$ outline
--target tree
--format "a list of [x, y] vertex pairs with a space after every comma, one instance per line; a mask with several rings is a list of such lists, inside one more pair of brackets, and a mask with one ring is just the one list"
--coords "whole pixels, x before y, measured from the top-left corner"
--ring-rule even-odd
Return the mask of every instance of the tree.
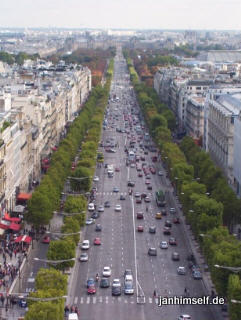
[[47, 290], [53, 288], [57, 290], [62, 290], [64, 295], [67, 291], [67, 276], [62, 274], [61, 272], [53, 268], [48, 269], [41, 268], [38, 272], [36, 277], [35, 284], [35, 289], [38, 290]]
[[233, 303], [232, 304], [231, 299], [241, 301], [241, 282], [239, 276], [233, 274], [229, 276], [228, 283], [228, 293], [229, 309], [229, 313], [231, 317], [231, 320], [238, 320], [240, 319], [241, 311], [241, 304], [237, 303]]
[[[66, 260], [71, 259], [75, 257], [75, 244], [74, 242], [69, 240], [70, 239], [64, 239], [66, 240], [61, 240], [51, 241], [50, 244], [47, 255], [48, 260]], [[67, 268], [71, 267], [74, 265], [74, 261], [67, 261], [65, 262], [59, 263], [55, 265], [52, 264], [50, 265], [59, 270], [63, 270]]]
[[51, 211], [52, 206], [50, 201], [47, 196], [41, 193], [41, 192], [36, 191], [32, 194], [32, 198], [28, 201], [28, 213], [27, 211], [26, 217], [27, 221], [33, 224], [37, 228], [42, 225], [46, 225], [50, 222], [49, 221], [52, 216], [52, 209]]
[[29, 320], [62, 320], [63, 318], [63, 309], [62, 312], [59, 312], [59, 306], [56, 304], [51, 303], [53, 302], [36, 302], [30, 306], [28, 311], [24, 317], [24, 319]]
[[78, 166], [72, 174], [72, 176], [73, 178], [77, 178], [79, 179], [71, 179], [71, 188], [76, 191], [86, 191], [86, 192], [90, 190], [91, 182], [92, 181], [91, 172], [89, 168]]

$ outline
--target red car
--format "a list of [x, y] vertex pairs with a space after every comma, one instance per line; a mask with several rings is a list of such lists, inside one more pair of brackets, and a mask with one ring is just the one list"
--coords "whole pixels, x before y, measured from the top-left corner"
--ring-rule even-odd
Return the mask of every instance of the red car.
[[172, 245], [177, 245], [177, 243], [176, 238], [172, 237], [169, 239], [169, 244]]
[[144, 217], [143, 213], [141, 212], [137, 212], [137, 217], [136, 215], [137, 219], [143, 219]]
[[142, 226], [138, 226], [137, 229], [138, 232], [143, 232], [144, 231], [144, 227]]
[[171, 231], [170, 227], [164, 227], [163, 232], [164, 235], [171, 235]]
[[143, 174], [140, 172], [138, 175], [138, 177], [143, 177]]
[[96, 293], [96, 289], [95, 285], [90, 285], [87, 290], [87, 293], [90, 294], [95, 294]]
[[120, 170], [117, 166], [115, 169], [116, 172], [120, 172]]
[[180, 224], [180, 219], [177, 217], [173, 219], [173, 223], [176, 224]]
[[42, 243], [49, 244], [50, 242], [50, 237], [46, 235], [45, 235], [42, 240]]
[[94, 245], [101, 245], [101, 241], [100, 238], [95, 238], [94, 241]]
[[150, 171], [152, 174], [156, 174], [156, 169], [152, 167], [150, 167]]
[[146, 179], [145, 184], [147, 185], [151, 184], [150, 183], [149, 179]]
[[137, 204], [141, 204], [142, 202], [142, 201], [141, 197], [137, 197], [139, 198], [136, 198], [136, 202]]

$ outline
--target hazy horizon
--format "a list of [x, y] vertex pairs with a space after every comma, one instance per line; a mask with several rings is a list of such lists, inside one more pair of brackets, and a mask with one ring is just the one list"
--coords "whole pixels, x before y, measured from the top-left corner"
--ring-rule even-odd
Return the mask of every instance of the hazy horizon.
[[8, 0], [8, 2], [0, 3], [0, 27], [5, 28], [79, 28], [106, 29], [143, 29], [148, 30], [152, 29], [181, 30], [189, 29], [202, 30], [241, 30], [241, 21], [240, 17], [241, 7], [241, 1], [237, 0], [202, 0], [198, 1], [192, 0], [164, 0], [160, 1], [156, 0], [117, 0], [89, 0], [88, 3], [80, 0], [37, 0], [33, 1], [29, 0]]

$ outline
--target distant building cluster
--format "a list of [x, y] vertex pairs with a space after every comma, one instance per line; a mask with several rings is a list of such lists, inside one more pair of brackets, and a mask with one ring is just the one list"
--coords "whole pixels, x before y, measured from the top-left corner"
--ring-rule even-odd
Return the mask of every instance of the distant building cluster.
[[231, 62], [205, 63], [199, 64], [196, 62], [191, 66], [160, 68], [154, 78], [154, 87], [162, 102], [166, 103], [176, 116], [179, 137], [186, 133], [189, 135], [210, 154], [215, 163], [223, 170], [229, 182], [235, 189], [239, 196], [241, 192], [240, 188], [241, 184], [241, 79], [241, 63], [237, 62]]
[[3, 213], [4, 209], [12, 210], [15, 205], [16, 196], [20, 192], [29, 192], [34, 184], [40, 180], [41, 173], [45, 171], [48, 167], [50, 154], [57, 150], [60, 140], [65, 137], [69, 125], [79, 113], [83, 104], [86, 100], [91, 89], [91, 73], [89, 69], [80, 65], [65, 65], [64, 61], [56, 65], [40, 59], [35, 62], [31, 61], [25, 61], [24, 65], [20, 67], [16, 65], [10, 66], [0, 65], [0, 208]]

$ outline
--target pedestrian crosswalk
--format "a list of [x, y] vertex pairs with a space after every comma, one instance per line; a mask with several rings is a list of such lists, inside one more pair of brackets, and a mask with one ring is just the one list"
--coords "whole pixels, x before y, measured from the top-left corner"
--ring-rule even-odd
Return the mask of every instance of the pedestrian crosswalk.
[[[88, 304], [86, 305], [95, 304], [110, 304], [114, 303], [131, 304], [136, 304], [137, 302], [136, 296], [121, 296], [117, 297], [109, 296], [83, 296], [79, 297], [76, 297], [73, 299], [72, 300], [75, 305], [81, 304], [79, 305]], [[149, 304], [158, 304], [158, 298], [155, 298], [149, 297], [144, 301]]]
[[126, 196], [127, 194], [127, 192], [122, 193], [118, 192], [119, 193], [115, 192], [97, 192], [94, 194], [99, 195], [108, 196], [117, 195], [115, 196], [120, 197], [120, 195]]

